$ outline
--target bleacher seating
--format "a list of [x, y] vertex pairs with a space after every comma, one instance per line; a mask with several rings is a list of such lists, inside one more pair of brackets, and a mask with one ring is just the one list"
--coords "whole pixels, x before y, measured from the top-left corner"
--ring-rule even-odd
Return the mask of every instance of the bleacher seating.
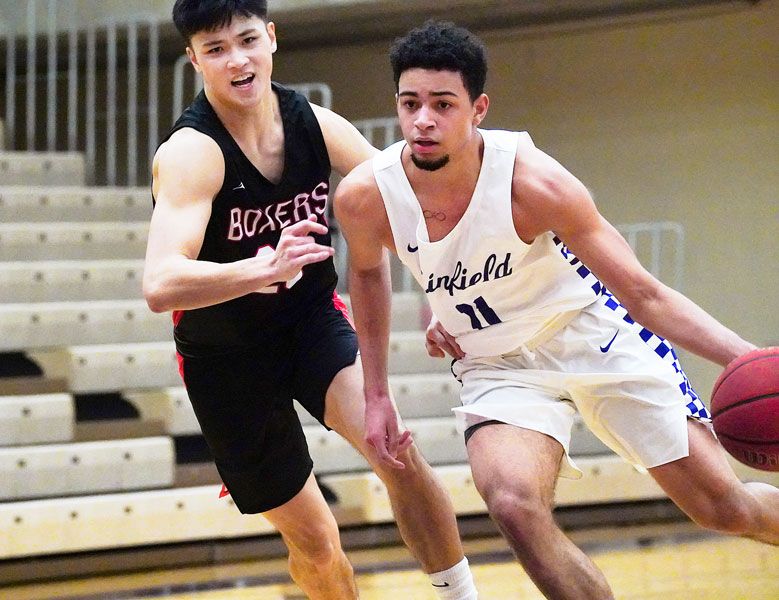
[[0, 304], [0, 352], [71, 345], [109, 344], [126, 342], [148, 342], [163, 339], [173, 330], [170, 315], [151, 313], [142, 299], [126, 300], [110, 300], [34, 303]]
[[129, 259], [26, 261], [12, 262], [0, 262], [0, 303], [52, 302], [137, 299], [141, 298], [141, 286], [143, 270], [143, 260], [139, 258]]
[[151, 196], [148, 188], [87, 187], [78, 186], [7, 186], [0, 188], [0, 222], [62, 222], [85, 221], [143, 222], [148, 221], [152, 210]]
[[73, 152], [39, 152], [1, 151], [0, 156], [0, 186], [84, 185], [85, 177], [85, 161], [82, 154]]
[[138, 258], [143, 256], [145, 250], [148, 232], [148, 223], [99, 222], [93, 223], [67, 222], [46, 223], [0, 223], [0, 261], [88, 260], [116, 258]]
[[0, 396], [0, 447], [13, 446], [25, 444], [40, 444], [69, 441], [73, 439], [75, 423], [75, 410], [72, 395], [64, 393], [55, 394], [6, 396]]
[[0, 448], [0, 500], [46, 497], [151, 488], [166, 487], [172, 485], [174, 478], [175, 455], [172, 441], [169, 437], [150, 437], [61, 444], [53, 444]]

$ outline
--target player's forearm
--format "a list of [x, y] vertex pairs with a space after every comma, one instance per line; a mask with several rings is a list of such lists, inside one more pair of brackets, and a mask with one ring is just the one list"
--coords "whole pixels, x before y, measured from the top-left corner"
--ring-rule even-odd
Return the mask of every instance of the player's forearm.
[[724, 366], [737, 357], [756, 347], [722, 324], [695, 303], [682, 294], [664, 285], [656, 295], [632, 306], [628, 304], [627, 308], [634, 319], [655, 333], [669, 340], [674, 344], [720, 365]]
[[278, 279], [278, 275], [267, 260], [263, 261], [253, 258], [223, 264], [189, 259], [182, 256], [169, 259], [154, 267], [147, 266], [144, 273], [143, 290], [144, 296], [151, 310], [157, 312], [197, 309], [228, 301], [258, 290], [273, 283]]
[[391, 286], [387, 267], [383, 266], [370, 271], [349, 271], [349, 291], [358, 338], [365, 383], [366, 401], [389, 397], [388, 374], [388, 353], [391, 313]]

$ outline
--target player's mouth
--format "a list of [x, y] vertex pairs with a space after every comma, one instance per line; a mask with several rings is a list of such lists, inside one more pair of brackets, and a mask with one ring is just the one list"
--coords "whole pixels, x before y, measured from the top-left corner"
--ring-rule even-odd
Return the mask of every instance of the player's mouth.
[[418, 139], [413, 141], [413, 148], [416, 152], [421, 153], [427, 153], [437, 148], [438, 147], [438, 143], [432, 140], [426, 139]]
[[231, 86], [239, 88], [245, 88], [249, 87], [252, 83], [255, 77], [252, 73], [249, 75], [245, 75], [231, 81]]

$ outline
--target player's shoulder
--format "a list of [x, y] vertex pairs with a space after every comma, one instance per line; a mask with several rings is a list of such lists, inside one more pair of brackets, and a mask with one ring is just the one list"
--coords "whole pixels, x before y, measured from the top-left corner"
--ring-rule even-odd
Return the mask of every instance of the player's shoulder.
[[216, 193], [223, 183], [225, 171], [225, 161], [220, 147], [213, 138], [192, 128], [183, 128], [174, 132], [158, 149], [153, 160], [152, 173], [155, 185], [182, 187], [182, 182], [186, 182], [194, 187], [201, 188], [208, 194]]
[[378, 194], [379, 190], [374, 173], [373, 168], [374, 157], [364, 161], [358, 165], [344, 177], [337, 187], [343, 196], [358, 196], [362, 194]]
[[208, 155], [221, 154], [221, 150], [217, 142], [210, 136], [202, 132], [190, 127], [184, 127], [172, 133], [169, 138], [160, 145], [156, 153], [156, 157], [170, 159], [186, 157], [193, 155], [204, 154]]

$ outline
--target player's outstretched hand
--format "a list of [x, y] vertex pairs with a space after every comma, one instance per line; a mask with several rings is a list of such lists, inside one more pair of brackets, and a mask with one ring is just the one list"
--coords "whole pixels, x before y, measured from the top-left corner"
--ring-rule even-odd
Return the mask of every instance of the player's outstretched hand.
[[443, 358], [447, 354], [454, 358], [459, 359], [464, 357], [464, 354], [457, 343], [454, 337], [447, 332], [438, 320], [435, 315], [432, 315], [431, 320], [426, 330], [425, 344], [428, 354], [433, 357]]
[[366, 402], [365, 415], [365, 438], [368, 444], [374, 448], [379, 459], [387, 466], [398, 469], [405, 469], [404, 463], [398, 460], [397, 456], [413, 444], [411, 434], [408, 430], [400, 432], [398, 424], [398, 417], [394, 406], [390, 400]]
[[277, 272], [279, 281], [287, 281], [295, 278], [306, 265], [325, 260], [333, 255], [333, 248], [316, 243], [312, 234], [326, 234], [328, 230], [326, 226], [317, 222], [317, 217], [313, 215], [306, 220], [301, 221], [283, 229], [278, 243], [270, 263]]

